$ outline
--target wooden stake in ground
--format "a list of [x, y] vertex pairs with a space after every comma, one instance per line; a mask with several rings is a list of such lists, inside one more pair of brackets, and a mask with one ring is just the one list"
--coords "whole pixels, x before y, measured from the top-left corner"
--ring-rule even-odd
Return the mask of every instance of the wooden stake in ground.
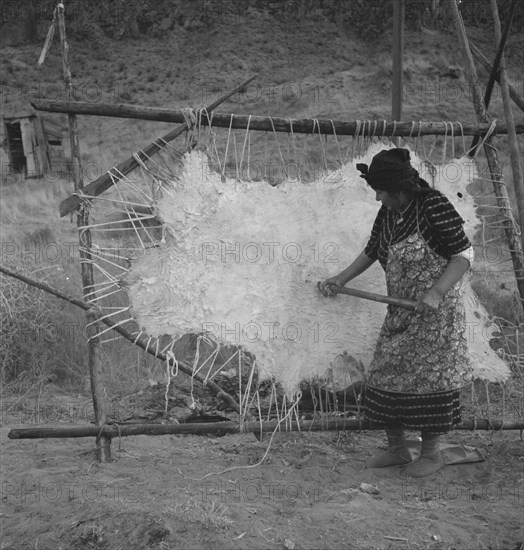
[[[484, 148], [497, 201], [501, 213], [502, 223], [505, 233], [512, 260], [521, 302], [521, 307], [524, 307], [524, 261], [523, 248], [524, 234], [519, 236], [505, 185], [497, 151], [493, 144], [491, 136], [484, 141]], [[447, 0], [458, 36], [459, 43], [463, 51], [468, 78], [473, 92], [473, 101], [478, 121], [488, 123], [489, 119], [484, 104], [476, 70], [467, 37], [463, 21], [457, 5], [456, 0]]]
[[[392, 84], [392, 121], [402, 121], [403, 94], [403, 59], [404, 25], [404, 0], [393, 0], [393, 35]], [[394, 143], [398, 146], [400, 141], [394, 138]]]
[[[501, 38], [499, 30], [498, 46], [497, 50], [484, 95], [484, 106], [486, 111], [488, 110], [494, 85], [497, 79], [497, 76], [500, 72], [500, 64], [503, 57], [503, 53], [508, 39], [512, 21], [516, 8], [516, 0], [513, 0], [513, 4], [511, 8], [506, 27], [503, 35]], [[473, 149], [479, 141], [479, 137], [477, 135], [472, 142], [470, 155], [475, 154]]]
[[[500, 59], [500, 81], [505, 117], [508, 130], [508, 139], [513, 177], [513, 182], [518, 205], [519, 219], [521, 230], [524, 230], [524, 183], [522, 175], [521, 162], [516, 132], [509, 91], [509, 81], [506, 68], [505, 57], [502, 51]], [[495, 35], [497, 42], [502, 43], [502, 39], [500, 20], [496, 0], [491, 0], [491, 5], [495, 28]], [[509, 34], [513, 15], [516, 9], [517, 0], [513, 0], [505, 34]]]
[[[106, 423], [105, 400], [105, 391], [101, 378], [102, 373], [100, 353], [100, 342], [97, 336], [99, 332], [99, 325], [96, 321], [96, 316], [92, 309], [88, 309], [86, 316], [86, 327], [88, 339], [88, 359], [93, 406], [96, 425], [101, 427]], [[90, 251], [91, 247], [91, 232], [85, 227], [89, 225], [89, 208], [85, 206], [77, 213], [77, 225], [79, 229], [79, 244], [83, 290], [85, 300], [93, 292], [94, 276]], [[58, 21], [62, 58], [63, 76], [68, 99], [74, 101], [74, 96], [69, 61], [64, 12], [64, 4], [59, 1], [57, 8]], [[75, 192], [80, 192], [83, 188], [80, 153], [76, 115], [68, 114]], [[96, 438], [97, 458], [99, 462], [106, 462], [111, 460], [111, 439], [103, 434]]]

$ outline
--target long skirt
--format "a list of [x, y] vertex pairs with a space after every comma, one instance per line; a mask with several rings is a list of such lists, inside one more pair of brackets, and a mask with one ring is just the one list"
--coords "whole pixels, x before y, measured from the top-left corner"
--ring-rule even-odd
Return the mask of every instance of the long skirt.
[[[363, 412], [369, 420], [386, 424], [401, 424], [408, 428], [419, 429], [434, 432], [445, 432], [461, 420], [459, 397], [460, 388], [471, 380], [471, 370], [465, 331], [465, 314], [460, 283], [447, 292], [436, 310], [423, 313], [419, 313], [395, 306], [389, 306], [368, 374], [363, 401]], [[416, 300], [431, 288], [445, 270], [448, 260], [440, 256], [430, 248], [418, 232], [389, 247], [386, 277], [389, 295]]]

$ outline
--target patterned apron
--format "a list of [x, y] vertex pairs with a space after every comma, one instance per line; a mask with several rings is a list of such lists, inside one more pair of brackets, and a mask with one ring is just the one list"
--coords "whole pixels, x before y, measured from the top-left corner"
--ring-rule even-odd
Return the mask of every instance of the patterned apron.
[[[381, 331], [369, 371], [368, 384], [379, 389], [394, 392], [424, 394], [452, 390], [462, 387], [472, 379], [465, 330], [465, 314], [460, 281], [445, 294], [437, 310], [420, 313], [390, 305]], [[418, 231], [402, 241], [389, 247], [386, 274], [388, 294], [392, 296], [416, 300], [429, 289], [445, 270], [449, 261], [431, 250]]]

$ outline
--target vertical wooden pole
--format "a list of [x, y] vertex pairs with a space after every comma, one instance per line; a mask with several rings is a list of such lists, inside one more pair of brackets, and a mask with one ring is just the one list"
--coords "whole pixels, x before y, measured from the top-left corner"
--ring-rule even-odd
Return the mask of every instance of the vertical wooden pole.
[[[96, 322], [96, 312], [92, 309], [86, 313], [88, 344], [88, 361], [95, 420], [96, 426], [103, 426], [106, 421], [104, 388], [101, 379], [100, 341], [98, 337], [99, 327]], [[93, 290], [94, 276], [90, 253], [92, 241], [89, 229], [80, 229], [89, 225], [89, 208], [85, 205], [79, 209], [77, 217], [77, 225], [79, 229], [79, 244], [84, 299]], [[68, 55], [69, 51], [66, 35], [64, 8], [64, 3], [59, 1], [57, 7], [58, 23], [61, 47], [64, 82], [68, 100], [74, 102], [74, 96]], [[70, 113], [68, 117], [70, 133], [71, 153], [75, 191], [83, 190], [83, 178], [81, 170], [81, 164], [76, 115]], [[99, 436], [96, 441], [98, 462], [108, 462], [111, 458], [111, 439], [106, 436]]]
[[[513, 182], [517, 201], [520, 227], [524, 229], [524, 187], [517, 136], [515, 129], [515, 123], [512, 110], [511, 100], [509, 92], [509, 83], [504, 54], [501, 52], [500, 65], [500, 84], [506, 122], [508, 133], [508, 140], [513, 176]], [[491, 0], [491, 5], [495, 28], [495, 37], [498, 44], [502, 43], [502, 37], [500, 19], [496, 0]], [[516, 7], [517, 0], [513, 0], [510, 17], [505, 30], [505, 35], [509, 34], [509, 30]]]
[[[508, 197], [496, 148], [492, 145], [492, 138], [490, 137], [484, 141], [484, 149], [497, 201], [499, 207], [507, 241], [512, 260], [521, 301], [521, 306], [524, 307], [524, 259], [522, 242], [524, 235], [520, 238], [515, 228], [516, 224]], [[477, 73], [468, 41], [463, 21], [457, 5], [456, 0], [447, 0], [457, 33], [459, 42], [463, 50], [468, 77], [473, 94], [473, 99], [478, 121], [486, 123], [489, 121], [482, 95]]]
[[[509, 34], [512, 22], [516, 9], [517, 0], [513, 0], [505, 30], [501, 38], [499, 29], [499, 38], [497, 38], [498, 46], [486, 88], [484, 96], [484, 103], [486, 111], [489, 108], [492, 92], [496, 81], [500, 71], [500, 65], [504, 50]], [[470, 156], [474, 156], [474, 151], [473, 149], [478, 143], [480, 139], [479, 135], [474, 137], [470, 149]], [[471, 48], [474, 54], [474, 47]]]
[[513, 18], [516, 11], [517, 0], [513, 0], [506, 26], [503, 35], [501, 35], [500, 21], [498, 15], [498, 8], [492, 6], [493, 17], [496, 17], [495, 26], [495, 33], [497, 44], [497, 50], [486, 90], [486, 98], [487, 96], [486, 109], [489, 105], [489, 100], [498, 74], [501, 69], [501, 66], [503, 62], [503, 53], [509, 36]]
[[[402, 121], [403, 94], [403, 54], [404, 32], [404, 0], [393, 0], [393, 43], [392, 76], [392, 121]], [[398, 146], [399, 139], [395, 137], [394, 142]]]
[[[491, 73], [492, 69], [492, 65], [486, 57], [480, 50], [480, 49], [473, 44], [470, 43], [473, 55], [476, 57], [477, 61], [483, 65], [487, 72]], [[512, 85], [508, 83], [509, 92], [511, 98], [520, 109], [524, 112], [524, 99]], [[497, 71], [495, 78], [499, 83], [500, 81], [499, 72]]]

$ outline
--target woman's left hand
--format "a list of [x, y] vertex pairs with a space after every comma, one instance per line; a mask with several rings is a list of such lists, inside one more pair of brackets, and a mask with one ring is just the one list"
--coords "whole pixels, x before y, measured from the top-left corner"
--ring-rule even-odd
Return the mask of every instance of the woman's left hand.
[[423, 312], [435, 310], [437, 309], [443, 297], [442, 293], [435, 289], [431, 288], [418, 299], [416, 310], [418, 312]]

